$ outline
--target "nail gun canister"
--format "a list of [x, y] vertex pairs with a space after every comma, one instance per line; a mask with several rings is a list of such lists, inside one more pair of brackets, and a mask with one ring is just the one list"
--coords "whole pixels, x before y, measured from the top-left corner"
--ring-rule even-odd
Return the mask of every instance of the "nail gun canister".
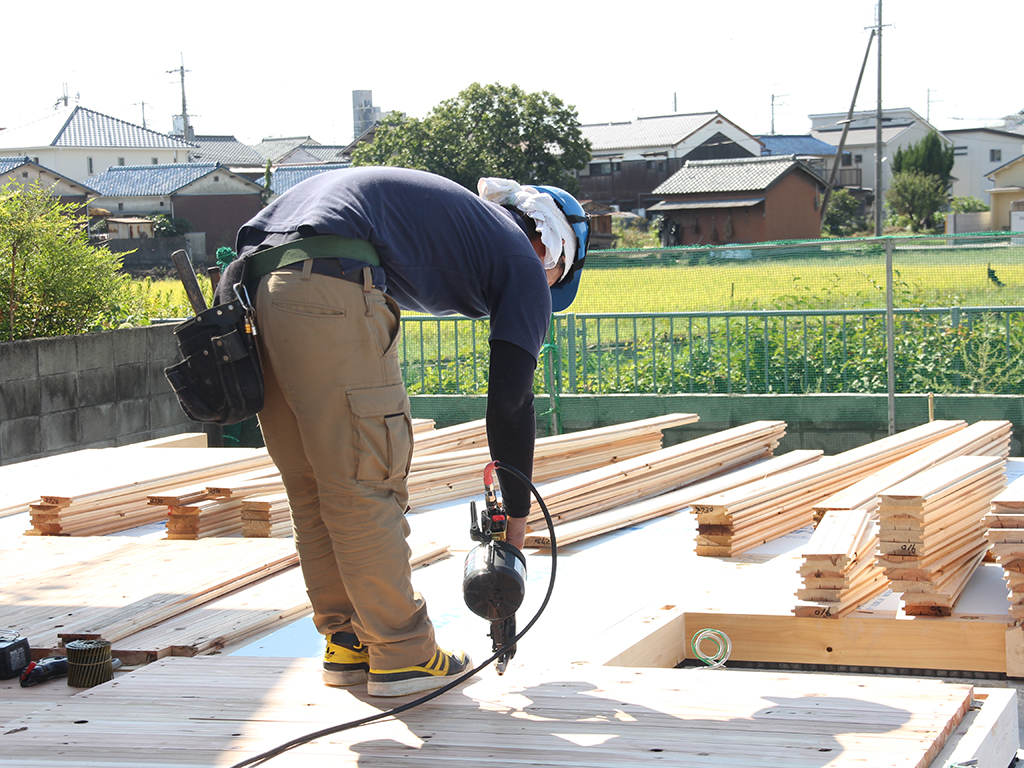
[[463, 592], [466, 605], [477, 615], [492, 622], [513, 616], [522, 604], [525, 594], [526, 561], [519, 549], [503, 541], [491, 541], [476, 547], [467, 554], [464, 572]]

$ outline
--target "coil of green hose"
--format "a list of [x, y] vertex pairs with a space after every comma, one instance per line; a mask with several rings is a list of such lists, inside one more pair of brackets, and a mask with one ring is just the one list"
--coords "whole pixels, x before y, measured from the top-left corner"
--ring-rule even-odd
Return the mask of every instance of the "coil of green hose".
[[[710, 628], [705, 628], [696, 632], [691, 639], [691, 649], [695, 657], [712, 669], [724, 666], [731, 653], [731, 642], [728, 636], [722, 631]], [[714, 645], [715, 651], [710, 655], [706, 655], [701, 649], [701, 644], [707, 639]]]

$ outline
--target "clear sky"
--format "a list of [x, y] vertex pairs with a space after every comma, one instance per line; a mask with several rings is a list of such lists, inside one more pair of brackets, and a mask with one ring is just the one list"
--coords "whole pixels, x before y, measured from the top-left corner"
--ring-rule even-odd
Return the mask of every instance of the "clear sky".
[[[557, 1], [519, 5], [462, 1], [360, 3], [234, 4], [188, 0], [109, 7], [59, 0], [39, 6], [31, 25], [10, 24], [9, 39], [18, 41], [17, 64], [9, 66], [0, 101], [0, 126], [13, 127], [46, 115], [67, 91], [73, 103], [137, 124], [167, 133], [182, 107], [179, 68], [184, 61], [188, 110], [197, 134], [232, 134], [248, 144], [269, 137], [309, 135], [322, 143], [347, 144], [352, 138], [352, 90], [371, 89], [375, 106], [420, 117], [473, 82], [515, 84], [528, 91], [548, 91], [576, 109], [581, 123], [621, 121], [644, 116], [717, 110], [752, 134], [775, 133], [808, 133], [808, 114], [847, 111], [875, 18], [876, 0], [737, 0], [728, 4], [667, 0], [612, 4]], [[988, 0], [975, 6], [951, 0], [883, 0], [883, 106], [912, 108], [941, 130], [991, 124], [1024, 108], [1024, 92], [1014, 85], [1018, 64], [1013, 35], [1004, 34], [1019, 14], [1018, 0]], [[872, 46], [857, 109], [874, 109], [877, 93], [877, 51]]]

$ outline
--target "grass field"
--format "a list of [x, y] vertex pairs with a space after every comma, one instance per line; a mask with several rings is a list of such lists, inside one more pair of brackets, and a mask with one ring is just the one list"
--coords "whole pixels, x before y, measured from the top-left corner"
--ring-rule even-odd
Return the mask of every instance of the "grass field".
[[[841, 309], [885, 306], [885, 259], [849, 256], [835, 258], [763, 259], [690, 265], [683, 261], [649, 267], [631, 266], [590, 269], [584, 271], [580, 290], [571, 310], [577, 314], [607, 312], [662, 312], [813, 308]], [[1009, 305], [1024, 303], [1024, 249], [1001, 248], [975, 252], [896, 252], [894, 259], [896, 306]], [[613, 264], [622, 257], [612, 252], [595, 252], [589, 259]], [[989, 266], [1003, 286], [997, 286], [988, 276]]]
[[[885, 306], [885, 262], [883, 256], [849, 256], [728, 261], [690, 265], [686, 260], [637, 258], [641, 255], [614, 251], [591, 253], [572, 312], [577, 314], [600, 313], [671, 312], [811, 308], [834, 309]], [[1024, 304], [1024, 247], [999, 247], [951, 250], [896, 250], [894, 258], [896, 306], [988, 306]], [[137, 301], [148, 308], [150, 318], [186, 317], [192, 313], [178, 280], [137, 282]], [[209, 295], [209, 283], [200, 277], [205, 292]], [[989, 278], [989, 268], [1002, 286]]]

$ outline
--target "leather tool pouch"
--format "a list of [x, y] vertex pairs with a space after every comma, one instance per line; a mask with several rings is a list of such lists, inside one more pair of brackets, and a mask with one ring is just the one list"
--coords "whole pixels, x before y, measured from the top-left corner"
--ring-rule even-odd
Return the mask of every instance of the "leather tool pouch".
[[165, 369], [165, 373], [186, 415], [193, 421], [226, 425], [235, 424], [255, 415], [262, 409], [264, 401], [263, 375], [255, 336], [256, 332], [252, 310], [243, 283], [236, 286], [237, 300], [217, 305], [178, 325], [174, 332], [183, 361]]

